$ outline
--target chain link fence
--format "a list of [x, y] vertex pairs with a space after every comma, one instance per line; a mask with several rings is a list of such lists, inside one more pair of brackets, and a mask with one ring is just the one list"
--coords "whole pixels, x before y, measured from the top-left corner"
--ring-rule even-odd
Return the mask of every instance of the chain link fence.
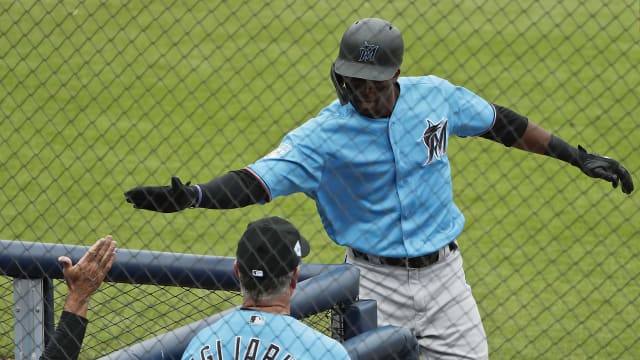
[[[266, 205], [225, 211], [191, 210], [169, 215], [134, 210], [124, 201], [123, 191], [138, 185], [165, 185], [173, 174], [186, 181], [205, 182], [230, 170], [241, 168], [275, 148], [285, 133], [309, 119], [336, 97], [328, 75], [344, 28], [360, 17], [386, 17], [403, 32], [406, 51], [401, 75], [434, 74], [470, 89], [490, 101], [512, 108], [571, 143], [619, 160], [634, 175], [640, 172], [636, 140], [640, 138], [640, 89], [639, 6], [637, 1], [462, 1], [438, 2], [250, 1], [0, 1], [0, 81], [2, 202], [0, 232], [1, 239], [84, 245], [111, 233], [121, 248], [227, 256], [233, 256], [236, 242], [249, 221], [272, 214], [289, 218], [312, 243], [311, 263], [341, 263], [345, 251], [326, 236], [312, 201], [299, 193]], [[639, 294], [640, 208], [637, 194], [626, 195], [562, 162], [509, 149], [482, 139], [452, 139], [449, 147], [456, 202], [466, 216], [466, 229], [459, 240], [468, 278], [480, 307], [493, 359], [573, 358], [631, 359], [640, 352], [637, 330], [640, 326]], [[89, 317], [110, 319], [90, 328], [85, 343], [88, 354], [105, 353], [173, 326], [172, 319], [209, 316], [216, 296], [194, 290], [106, 287], [94, 299]], [[0, 276], [0, 331], [11, 334], [12, 281]], [[0, 356], [12, 356], [12, 338], [0, 338]], [[124, 312], [135, 326], [119, 327], [114, 315]], [[65, 286], [56, 286], [58, 312]]]

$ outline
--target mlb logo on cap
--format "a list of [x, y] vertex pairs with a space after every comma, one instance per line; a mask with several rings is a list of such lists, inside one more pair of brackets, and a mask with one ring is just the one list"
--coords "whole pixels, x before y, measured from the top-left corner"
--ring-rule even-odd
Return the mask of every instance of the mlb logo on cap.
[[263, 271], [259, 270], [255, 270], [255, 269], [251, 271], [252, 276], [257, 277], [263, 277], [264, 275]]

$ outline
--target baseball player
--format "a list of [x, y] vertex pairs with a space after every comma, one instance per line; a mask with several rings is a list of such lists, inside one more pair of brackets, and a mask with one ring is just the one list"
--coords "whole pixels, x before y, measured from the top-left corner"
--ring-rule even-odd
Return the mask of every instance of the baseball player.
[[561, 160], [577, 167], [588, 176], [605, 180], [629, 195], [634, 190], [630, 173], [616, 160], [588, 152], [580, 146], [575, 148], [512, 110], [485, 100], [467, 89], [435, 76], [400, 77], [404, 46], [400, 30], [384, 19], [368, 18], [353, 22], [344, 33], [337, 58], [331, 66], [331, 78], [339, 98], [320, 111], [318, 115], [287, 134], [275, 150], [243, 169], [229, 172], [207, 183], [187, 187], [175, 176], [170, 186], [141, 186], [125, 192], [126, 199], [136, 208], [164, 212], [173, 212], [192, 207], [216, 209], [236, 208], [258, 203], [266, 203], [277, 197], [302, 192], [314, 200], [328, 236], [338, 244], [347, 247], [346, 261], [359, 266], [361, 274], [360, 296], [377, 300], [379, 325], [405, 326], [413, 330], [420, 343], [422, 355], [430, 359], [450, 358], [483, 359], [488, 358], [488, 344], [476, 302], [466, 281], [457, 240], [463, 229], [464, 217], [453, 201], [450, 167], [447, 150], [450, 136], [478, 137]]
[[290, 316], [290, 300], [297, 283], [300, 259], [309, 253], [310, 248], [308, 243], [291, 223], [279, 217], [268, 217], [250, 223], [238, 243], [236, 260], [234, 270], [239, 279], [243, 297], [242, 308], [223, 317], [197, 334], [190, 342], [183, 354], [182, 360], [227, 359], [261, 359], [284, 360], [307, 359], [332, 359], [341, 360], [350, 359], [347, 351], [341, 344]]

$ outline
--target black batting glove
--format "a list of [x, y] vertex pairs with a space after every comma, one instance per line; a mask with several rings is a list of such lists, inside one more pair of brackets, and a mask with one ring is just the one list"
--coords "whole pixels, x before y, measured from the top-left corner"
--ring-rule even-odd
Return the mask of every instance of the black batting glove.
[[582, 146], [578, 145], [578, 166], [582, 172], [591, 177], [603, 179], [612, 183], [613, 188], [617, 188], [619, 182], [621, 184], [621, 188], [624, 193], [629, 194], [634, 190], [633, 182], [630, 173], [616, 160], [603, 156], [588, 153]]
[[171, 186], [140, 186], [127, 191], [124, 194], [127, 202], [131, 203], [137, 209], [142, 209], [165, 213], [170, 213], [177, 212], [196, 205], [198, 197], [198, 190], [193, 186], [188, 186], [191, 183], [183, 184], [177, 176], [172, 176]]

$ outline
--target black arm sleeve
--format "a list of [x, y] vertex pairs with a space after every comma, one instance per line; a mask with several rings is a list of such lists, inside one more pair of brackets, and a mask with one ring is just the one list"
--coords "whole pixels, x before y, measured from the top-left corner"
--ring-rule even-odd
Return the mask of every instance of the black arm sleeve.
[[495, 104], [493, 104], [496, 110], [496, 117], [495, 122], [492, 128], [479, 136], [504, 144], [504, 145], [508, 147], [512, 146], [524, 133], [528, 124], [528, 119], [525, 117], [505, 107]]
[[575, 166], [580, 167], [579, 153], [578, 149], [570, 145], [563, 140], [559, 138], [554, 135], [552, 135], [545, 152], [545, 155], [562, 160]]
[[70, 312], [63, 311], [57, 329], [47, 345], [44, 352], [39, 360], [74, 360], [78, 358], [81, 347], [85, 334], [88, 321], [86, 318]]
[[202, 199], [198, 207], [202, 208], [217, 209], [229, 209], [238, 208], [258, 203], [269, 200], [268, 193], [259, 180], [253, 175], [245, 170], [234, 170], [205, 184], [198, 184], [202, 191]]

